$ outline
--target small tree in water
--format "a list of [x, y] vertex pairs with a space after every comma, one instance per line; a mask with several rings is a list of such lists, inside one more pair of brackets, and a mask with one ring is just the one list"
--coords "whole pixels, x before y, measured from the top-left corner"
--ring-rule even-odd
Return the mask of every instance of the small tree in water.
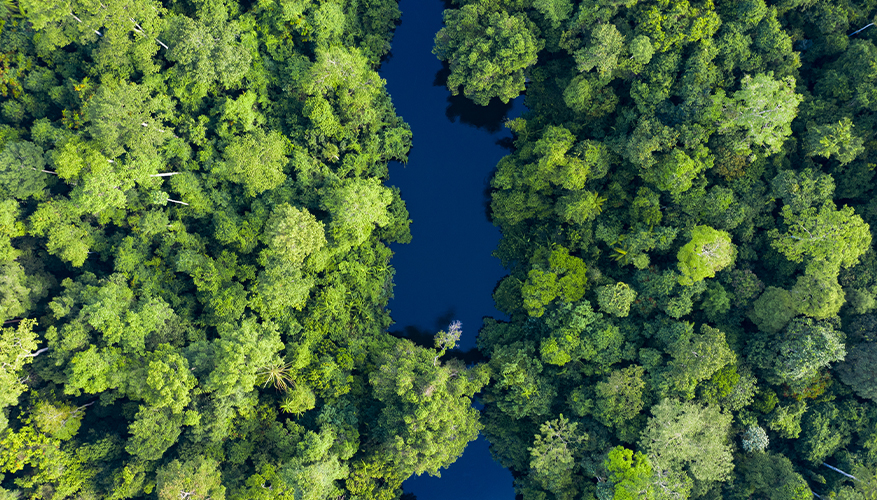
[[435, 347], [440, 350], [434, 359], [434, 367], [437, 363], [438, 358], [445, 354], [447, 350], [455, 348], [462, 334], [462, 323], [458, 319], [449, 324], [448, 331], [441, 331], [436, 334], [434, 338], [435, 342]]

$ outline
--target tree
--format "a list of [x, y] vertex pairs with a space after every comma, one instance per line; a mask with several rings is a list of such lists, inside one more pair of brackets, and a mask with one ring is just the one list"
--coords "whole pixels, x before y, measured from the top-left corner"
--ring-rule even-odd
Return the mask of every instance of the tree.
[[597, 288], [596, 292], [599, 306], [605, 312], [617, 317], [628, 317], [630, 306], [636, 299], [637, 293], [625, 283], [619, 282], [614, 285], [607, 285]]
[[516, 96], [525, 88], [524, 70], [536, 63], [538, 53], [544, 46], [544, 42], [537, 37], [539, 31], [524, 13], [508, 14], [505, 10], [491, 11], [481, 2], [464, 5], [461, 9], [446, 10], [444, 14], [445, 27], [436, 35], [434, 52], [440, 60], [448, 62], [451, 70], [447, 85], [453, 94], [458, 95], [461, 86], [465, 95], [480, 105], [486, 105], [491, 98], [497, 97], [505, 103]]
[[733, 468], [733, 460], [728, 438], [732, 416], [712, 406], [703, 407], [695, 403], [682, 403], [672, 399], [665, 399], [651, 409], [652, 416], [642, 434], [639, 445], [647, 454], [652, 465], [656, 470], [683, 471], [695, 480], [705, 482], [724, 481], [728, 479]]
[[170, 61], [176, 63], [169, 69], [169, 79], [173, 93], [185, 103], [194, 106], [217, 84], [227, 88], [236, 86], [251, 65], [251, 53], [238, 42], [240, 35], [237, 23], [223, 22], [207, 24], [185, 16], [173, 16], [168, 24], [165, 36], [170, 47], [165, 56]]
[[547, 363], [561, 366], [573, 360], [579, 360], [590, 364], [589, 370], [601, 372], [620, 360], [624, 337], [618, 327], [598, 313], [594, 312], [589, 301], [581, 301], [576, 304], [565, 304], [553, 310], [544, 322], [550, 329], [550, 335], [543, 339], [539, 348], [542, 360]]
[[768, 427], [772, 430], [777, 432], [782, 438], [789, 439], [797, 439], [802, 429], [800, 423], [802, 417], [807, 409], [807, 404], [802, 401], [797, 401], [787, 406], [777, 406], [771, 414], [769, 418]]
[[273, 253], [295, 265], [302, 263], [306, 257], [319, 250], [326, 245], [325, 235], [323, 225], [305, 208], [300, 209], [287, 204], [283, 204], [274, 208], [265, 226], [262, 239]]
[[438, 366], [434, 364], [438, 351], [417, 346], [410, 341], [393, 339], [390, 345], [382, 346], [377, 354], [375, 370], [368, 377], [376, 399], [385, 405], [377, 420], [381, 457], [399, 477], [427, 473], [437, 476], [440, 468], [446, 467], [460, 456], [468, 443], [476, 438], [482, 426], [478, 420], [478, 413], [471, 405], [471, 397], [486, 384], [489, 376], [483, 365], [467, 368], [458, 360], [451, 360]]
[[845, 298], [844, 290], [833, 275], [819, 275], [823, 273], [807, 273], [797, 279], [796, 283], [790, 292], [796, 308], [796, 312], [818, 319], [827, 319], [836, 315], [844, 304]]
[[614, 487], [613, 500], [626, 500], [649, 499], [654, 497], [655, 487], [652, 482], [653, 472], [650, 462], [647, 456], [640, 452], [627, 449], [621, 446], [617, 446], [609, 451], [603, 465], [610, 473], [609, 479]]
[[226, 488], [221, 484], [221, 474], [218, 468], [220, 464], [213, 459], [202, 456], [182, 462], [174, 460], [159, 469], [156, 476], [156, 489], [159, 500], [178, 500], [182, 498], [194, 500], [224, 500]]
[[833, 362], [844, 360], [846, 352], [840, 332], [835, 331], [830, 324], [800, 317], [792, 319], [778, 339], [772, 343], [768, 349], [756, 354], [751, 360], [767, 368], [769, 375], [769, 380], [775, 383], [785, 383], [795, 388], [799, 388], [818, 374], [821, 369]]
[[721, 368], [736, 361], [736, 356], [726, 342], [724, 332], [703, 323], [699, 335], [695, 334], [683, 335], [671, 345], [668, 350], [673, 359], [668, 363], [668, 369], [662, 386], [671, 387], [686, 399], [690, 399], [694, 397], [697, 384], [712, 377]]
[[792, 212], [799, 213], [812, 206], [823, 204], [832, 199], [835, 191], [835, 182], [833, 177], [825, 173], [808, 168], [803, 170], [781, 170], [771, 182], [771, 195], [782, 199], [784, 204], [790, 206]]
[[164, 123], [162, 116], [170, 105], [164, 96], [153, 96], [153, 90], [145, 85], [121, 82], [102, 84], [82, 109], [88, 124], [86, 129], [94, 140], [99, 144], [101, 152], [110, 159], [116, 158], [126, 152], [139, 152], [150, 155], [172, 136], [169, 126]]
[[596, 396], [596, 408], [594, 416], [597, 420], [607, 426], [618, 426], [638, 415], [642, 409], [644, 403], [642, 398], [645, 385], [643, 378], [644, 370], [641, 366], [633, 365], [623, 369], [616, 369], [604, 380], [596, 384], [595, 388]]
[[868, 224], [847, 205], [838, 211], [832, 202], [826, 202], [817, 210], [814, 206], [797, 213], [785, 205], [781, 211], [786, 228], [784, 232], [774, 229], [769, 232], [772, 247], [794, 262], [802, 262], [805, 256], [814, 259], [825, 261], [836, 267], [849, 267], [857, 263], [860, 257], [871, 245], [871, 236]]
[[852, 388], [861, 397], [877, 401], [877, 380], [874, 376], [874, 368], [877, 364], [877, 342], [865, 342], [854, 345], [843, 362], [838, 365], [836, 370], [841, 380]]
[[220, 338], [215, 341], [214, 362], [215, 368], [203, 386], [207, 390], [213, 391], [215, 396], [220, 398], [228, 396], [235, 392], [248, 393], [258, 384], [262, 383], [257, 375], [262, 368], [282, 363], [277, 353], [284, 348], [277, 326], [269, 321], [258, 323], [255, 318], [249, 317], [238, 325], [226, 324], [218, 326]]
[[127, 452], [143, 460], [152, 461], [161, 459], [166, 451], [175, 444], [180, 434], [184, 418], [182, 414], [175, 414], [166, 408], [156, 410], [142, 404], [128, 430], [131, 435], [125, 447]]
[[792, 462], [784, 455], [768, 452], [756, 452], [745, 456], [738, 466], [738, 476], [740, 480], [736, 481], [733, 488], [734, 492], [739, 494], [741, 498], [764, 498], [770, 500], [806, 500], [812, 498], [813, 494], [802, 476], [795, 471]]
[[382, 184], [380, 180], [375, 178], [366, 179], [346, 179], [342, 181], [329, 192], [323, 201], [324, 208], [330, 212], [331, 218], [329, 225], [329, 232], [335, 245], [342, 245], [359, 246], [369, 238], [376, 226], [383, 227], [387, 226], [390, 222], [387, 209], [392, 201], [392, 192]]
[[769, 445], [769, 439], [764, 429], [759, 426], [749, 426], [744, 432], [741, 438], [741, 444], [744, 450], [748, 453], [753, 453], [757, 452], [762, 453], [766, 450]]
[[797, 314], [798, 308], [794, 300], [794, 296], [788, 291], [784, 289], [770, 286], [766, 288], [759, 298], [754, 301], [752, 309], [749, 313], [749, 318], [758, 326], [759, 330], [769, 333], [775, 333], [780, 331]]
[[706, 154], [706, 149], [696, 151], [693, 158], [680, 148], [675, 148], [668, 154], [660, 155], [657, 164], [651, 167], [642, 174], [643, 179], [654, 184], [659, 189], [669, 192], [672, 196], [677, 196], [689, 190], [694, 179], [705, 170], [712, 166], [712, 161]]
[[613, 24], [601, 24], [594, 27], [591, 33], [591, 39], [588, 46], [577, 51], [574, 55], [578, 71], [587, 72], [597, 67], [600, 76], [610, 76], [618, 64], [618, 59], [624, 46], [624, 38]]
[[38, 400], [31, 409], [31, 419], [42, 432], [58, 440], [68, 440], [74, 437], [80, 428], [85, 408], [95, 402], [78, 407], [68, 401], [54, 402], [43, 400]]
[[860, 154], [865, 151], [864, 140], [853, 133], [854, 123], [847, 117], [836, 123], [823, 125], [808, 124], [808, 133], [806, 137], [806, 145], [809, 155], [829, 158], [833, 157], [843, 165], [850, 163]]
[[779, 152], [783, 142], [792, 133], [790, 125], [796, 115], [797, 107], [804, 98], [795, 93], [795, 80], [789, 76], [777, 81], [770, 74], [758, 74], [754, 77], [747, 75], [741, 80], [741, 88], [729, 99], [720, 93], [717, 98], [723, 109], [726, 119], [720, 127], [720, 132], [727, 133], [739, 132], [745, 140], [740, 147], [742, 151], [748, 151], [750, 146], [764, 146], [769, 153]]
[[736, 255], [736, 247], [732, 244], [730, 235], [726, 232], [716, 230], [708, 226], [695, 226], [691, 231], [691, 241], [682, 247], [677, 254], [678, 267], [682, 275], [679, 279], [681, 285], [690, 285], [708, 277], [713, 278], [716, 272], [725, 268], [732, 264]]
[[27, 141], [7, 142], [0, 152], [0, 191], [9, 197], [23, 200], [32, 197], [39, 196], [46, 188], [47, 178], [52, 172], [45, 169], [44, 150], [39, 146]]
[[14, 328], [0, 328], [0, 408], [17, 404], [19, 396], [27, 390], [23, 382], [28, 378], [21, 373], [24, 366], [32, 362], [34, 358], [46, 350], [36, 350], [37, 344], [37, 335], [33, 332], [33, 328], [36, 324], [36, 320], [24, 319]]
[[243, 184], [247, 196], [255, 196], [264, 192], [278, 187], [286, 178], [283, 171], [288, 161], [286, 154], [286, 143], [282, 135], [278, 131], [266, 132], [259, 128], [256, 131], [232, 138], [223, 153], [223, 162], [217, 163], [212, 170], [225, 181]]
[[587, 434], [577, 434], [577, 423], [571, 423], [561, 413], [558, 419], [544, 422], [540, 427], [540, 433], [536, 435], [532, 447], [528, 448], [531, 458], [530, 462], [531, 476], [544, 488], [559, 498], [572, 498], [575, 494], [575, 489], [572, 484], [575, 465], [575, 456], [579, 454], [580, 444], [588, 439]]

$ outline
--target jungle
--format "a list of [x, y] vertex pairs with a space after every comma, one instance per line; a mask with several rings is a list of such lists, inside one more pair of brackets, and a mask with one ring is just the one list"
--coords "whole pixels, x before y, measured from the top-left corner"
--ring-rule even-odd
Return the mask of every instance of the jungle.
[[485, 318], [477, 339], [480, 362], [469, 362], [456, 350], [462, 327], [455, 321], [423, 343], [393, 335], [388, 302], [394, 294], [391, 244], [411, 241], [409, 214], [387, 164], [405, 161], [415, 137], [396, 111], [379, 73], [401, 15], [398, 0], [3, 0], [0, 4], [0, 465], [0, 499], [396, 500], [411, 475], [440, 474], [483, 432], [495, 459], [513, 472], [516, 495], [523, 500], [626, 499], [877, 499], [877, 262], [870, 230], [877, 221], [874, 169], [877, 164], [877, 0], [448, 0], [433, 54], [448, 66], [447, 90], [482, 105], [524, 96], [527, 112], [506, 124], [515, 141], [491, 178], [489, 217], [503, 234], [494, 255], [508, 271], [492, 295], [504, 318]]

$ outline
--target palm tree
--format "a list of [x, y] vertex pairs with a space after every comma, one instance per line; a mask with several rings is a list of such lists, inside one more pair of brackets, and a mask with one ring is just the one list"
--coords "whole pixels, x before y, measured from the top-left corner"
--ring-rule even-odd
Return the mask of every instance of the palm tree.
[[257, 372], [257, 376], [264, 381], [262, 387], [267, 387], [270, 383], [278, 390], [287, 391], [290, 384], [295, 385], [290, 375], [292, 365], [289, 363], [279, 363], [279, 362], [260, 368]]

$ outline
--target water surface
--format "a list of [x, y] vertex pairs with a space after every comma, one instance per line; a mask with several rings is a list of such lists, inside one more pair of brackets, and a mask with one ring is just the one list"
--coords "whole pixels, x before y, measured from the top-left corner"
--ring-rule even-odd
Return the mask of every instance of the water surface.
[[[521, 112], [522, 105], [494, 103], [488, 109], [476, 107], [462, 97], [452, 97], [443, 84], [448, 72], [431, 52], [434, 34], [442, 27], [443, 2], [439, 0], [404, 0], [399, 3], [404, 17], [394, 36], [392, 54], [380, 70], [398, 112], [412, 127], [415, 142], [407, 165], [393, 163], [390, 167], [390, 184], [398, 186], [410, 212], [413, 241], [407, 245], [394, 245], [395, 295], [389, 306], [396, 324], [391, 330], [405, 333], [410, 337], [428, 338], [454, 320], [462, 320], [463, 326], [462, 349], [472, 349], [484, 316], [505, 317], [493, 307], [492, 292], [497, 282], [506, 272], [492, 255], [501, 234], [486, 218], [488, 181], [499, 159], [509, 152], [499, 144], [511, 136], [501, 125], [507, 115], [515, 116]], [[412, 478], [405, 482], [404, 489], [421, 500], [514, 500], [511, 473], [492, 460], [486, 439], [481, 437], [468, 446], [464, 455], [438, 478], [426, 476]]]

